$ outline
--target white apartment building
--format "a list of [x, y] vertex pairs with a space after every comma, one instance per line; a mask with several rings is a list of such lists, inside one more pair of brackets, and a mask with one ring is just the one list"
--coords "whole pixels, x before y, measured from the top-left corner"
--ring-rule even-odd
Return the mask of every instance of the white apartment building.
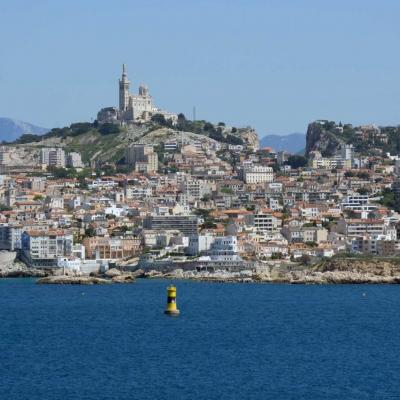
[[383, 220], [377, 219], [344, 219], [344, 218], [338, 221], [338, 232], [344, 234], [348, 236], [362, 236], [366, 234], [380, 235], [384, 233], [385, 225]]
[[81, 158], [81, 154], [76, 152], [70, 152], [66, 157], [66, 165], [67, 167], [78, 168], [83, 168], [84, 166], [84, 165]]
[[73, 235], [60, 230], [55, 231], [49, 231], [45, 232], [35, 231], [28, 231], [23, 233], [21, 237], [23, 255], [23, 259], [29, 266], [48, 267], [53, 267], [57, 266], [59, 257], [67, 257], [71, 255], [73, 243]]
[[41, 149], [40, 158], [40, 162], [41, 164], [46, 166], [65, 167], [66, 162], [66, 158], [64, 150], [60, 148], [43, 148]]
[[235, 236], [226, 236], [224, 237], [216, 237], [212, 243], [210, 249], [207, 253], [208, 256], [211, 261], [242, 261], [241, 257], [237, 254], [238, 250], [237, 237]]
[[8, 147], [4, 146], [0, 146], [0, 165], [8, 165], [11, 160], [10, 155], [10, 151]]
[[278, 232], [281, 225], [281, 221], [275, 217], [270, 213], [260, 212], [249, 216], [250, 224], [255, 227], [257, 234], [272, 234]]
[[209, 235], [190, 235], [189, 238], [188, 248], [186, 250], [187, 254], [193, 256], [197, 255], [210, 249], [211, 245], [216, 237]]
[[243, 166], [243, 179], [245, 183], [252, 183], [254, 184], [266, 182], [273, 182], [274, 178], [274, 173], [272, 167], [256, 165], [246, 163]]
[[215, 184], [209, 181], [205, 180], [196, 179], [192, 178], [193, 179], [187, 179], [182, 183], [181, 188], [183, 193], [197, 200], [201, 199], [205, 194], [211, 194], [213, 189], [215, 190]]

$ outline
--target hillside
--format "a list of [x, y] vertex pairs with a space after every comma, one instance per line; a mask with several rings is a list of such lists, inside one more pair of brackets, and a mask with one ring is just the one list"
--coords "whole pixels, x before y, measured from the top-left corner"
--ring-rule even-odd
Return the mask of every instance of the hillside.
[[36, 126], [32, 124], [25, 122], [9, 118], [0, 117], [0, 141], [13, 141], [17, 139], [24, 134], [30, 134], [41, 135], [47, 133], [48, 129]]
[[260, 147], [272, 147], [276, 151], [286, 151], [292, 153], [298, 153], [303, 151], [305, 147], [306, 143], [306, 138], [305, 134], [301, 133], [294, 133], [287, 135], [268, 135], [264, 137], [260, 140]]
[[377, 155], [388, 152], [395, 154], [400, 153], [400, 126], [388, 126], [380, 127], [373, 125], [367, 125], [355, 126], [348, 124], [336, 123], [332, 121], [322, 120], [310, 123], [307, 130], [306, 139], [306, 157], [312, 151], [319, 151], [324, 156], [330, 157], [337, 154], [342, 144], [352, 144], [356, 153], [363, 155]]
[[111, 162], [123, 161], [123, 156], [125, 148], [133, 143], [151, 144], [159, 146], [166, 142], [175, 140], [219, 142], [236, 145], [245, 144], [258, 148], [258, 139], [257, 134], [252, 128], [236, 128], [226, 127], [222, 124], [214, 125], [204, 121], [191, 121], [181, 120], [177, 126], [172, 127], [164, 121], [153, 121], [140, 125], [132, 125], [125, 127], [109, 124], [97, 125], [97, 123], [77, 123], [65, 128], [56, 128], [44, 135], [37, 135], [25, 134], [11, 144], [23, 149], [30, 149], [32, 154], [37, 153], [31, 158], [36, 159], [40, 147], [61, 147], [68, 151], [76, 151], [81, 153], [84, 162], [96, 161]]

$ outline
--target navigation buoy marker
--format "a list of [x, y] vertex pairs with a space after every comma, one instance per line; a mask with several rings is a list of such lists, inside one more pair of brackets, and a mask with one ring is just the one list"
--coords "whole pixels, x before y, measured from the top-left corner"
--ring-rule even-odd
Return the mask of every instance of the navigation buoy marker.
[[173, 316], [177, 316], [181, 313], [180, 312], [177, 308], [176, 303], [176, 288], [174, 285], [170, 285], [167, 289], [167, 306], [164, 312], [165, 314]]

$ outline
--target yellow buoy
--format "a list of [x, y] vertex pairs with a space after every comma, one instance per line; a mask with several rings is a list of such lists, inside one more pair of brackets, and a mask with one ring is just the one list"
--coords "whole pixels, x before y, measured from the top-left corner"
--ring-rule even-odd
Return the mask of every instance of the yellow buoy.
[[167, 289], [167, 306], [165, 312], [165, 314], [173, 316], [177, 316], [181, 312], [177, 309], [176, 302], [176, 287], [172, 285], [170, 285]]

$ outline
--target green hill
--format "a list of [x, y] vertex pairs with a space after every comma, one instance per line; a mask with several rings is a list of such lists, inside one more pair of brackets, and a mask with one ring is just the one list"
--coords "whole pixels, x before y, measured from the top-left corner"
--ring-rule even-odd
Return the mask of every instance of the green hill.
[[84, 163], [96, 160], [117, 162], [122, 160], [125, 148], [133, 143], [138, 143], [158, 145], [167, 141], [184, 139], [214, 141], [236, 145], [245, 145], [258, 148], [258, 140], [257, 133], [251, 128], [241, 128], [227, 127], [222, 123], [215, 125], [205, 121], [188, 121], [181, 114], [177, 125], [173, 126], [167, 121], [160, 118], [156, 115], [151, 122], [143, 124], [135, 124], [124, 127], [114, 124], [80, 123], [75, 123], [63, 128], [55, 128], [43, 135], [25, 134], [15, 141], [7, 144], [26, 148], [55, 147], [61, 147], [68, 151], [76, 151], [81, 153]]

